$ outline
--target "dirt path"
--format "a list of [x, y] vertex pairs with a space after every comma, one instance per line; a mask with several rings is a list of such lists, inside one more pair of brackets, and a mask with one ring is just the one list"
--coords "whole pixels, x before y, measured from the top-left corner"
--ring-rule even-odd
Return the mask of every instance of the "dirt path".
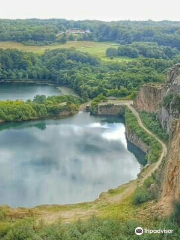
[[145, 127], [141, 119], [139, 114], [131, 104], [126, 104], [128, 107], [132, 112], [136, 118], [140, 126], [150, 135], [154, 138], [160, 143], [162, 148], [162, 152], [158, 160], [155, 164], [152, 165], [154, 165], [152, 169], [146, 174], [145, 178], [149, 177], [154, 171], [158, 169], [162, 162], [162, 161], [167, 154], [167, 148], [164, 142], [159, 139], [158, 137]]
[[[86, 203], [82, 206], [77, 205], [71, 205], [69, 209], [65, 205], [65, 209], [59, 208], [57, 207], [56, 211], [53, 210], [53, 207], [49, 206], [43, 208], [36, 208], [38, 215], [38, 220], [42, 220], [47, 223], [52, 223], [61, 219], [67, 222], [71, 222], [80, 219], [86, 219], [94, 215], [101, 216], [101, 214], [99, 206], [103, 205], [114, 204], [119, 204], [117, 205], [123, 204], [130, 195], [134, 192], [138, 184], [143, 184], [144, 180], [148, 178], [153, 172], [157, 170], [162, 162], [163, 158], [167, 155], [167, 147], [160, 139], [144, 126], [139, 114], [132, 105], [132, 101], [119, 101], [115, 100], [115, 101], [112, 100], [107, 103], [112, 103], [120, 105], [124, 105], [128, 107], [132, 112], [136, 118], [139, 124], [146, 132], [157, 140], [161, 144], [162, 148], [162, 152], [157, 162], [152, 164], [147, 167], [143, 169], [138, 178], [123, 185], [119, 187], [119, 194], [111, 194], [108, 192], [102, 193], [98, 199], [90, 203]], [[83, 104], [80, 110], [83, 110], [87, 104]]]

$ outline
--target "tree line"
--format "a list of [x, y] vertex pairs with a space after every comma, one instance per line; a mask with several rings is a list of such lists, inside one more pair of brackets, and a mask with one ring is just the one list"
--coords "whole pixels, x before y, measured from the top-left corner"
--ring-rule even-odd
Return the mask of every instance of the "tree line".
[[114, 48], [112, 47], [107, 49], [106, 52], [106, 56], [111, 58], [116, 57], [124, 57], [135, 58], [142, 57], [146, 58], [165, 59], [171, 59], [176, 58], [180, 56], [180, 52], [176, 49], [178, 48], [173, 48], [166, 46], [159, 46], [157, 43], [135, 42], [131, 44], [120, 45], [118, 48]]
[[35, 96], [33, 101], [29, 100], [25, 102], [21, 100], [11, 101], [10, 100], [4, 101], [0, 101], [0, 121], [6, 122], [17, 121], [23, 121], [53, 117], [62, 117], [65, 115], [63, 114], [69, 115], [69, 116], [74, 114], [78, 111], [79, 107], [80, 101], [77, 97], [71, 96], [54, 96], [46, 98], [46, 96], [42, 95], [39, 95]]
[[124, 62], [126, 61], [118, 62], [101, 62], [98, 58], [94, 57], [87, 53], [83, 53], [72, 49], [63, 49], [47, 51], [42, 55], [36, 55], [33, 53], [27, 53], [16, 50], [4, 50], [0, 49], [0, 81], [9, 80], [13, 81], [21, 80], [26, 81], [30, 80], [39, 81], [50, 81], [56, 84], [69, 86], [73, 89], [85, 100], [96, 97], [100, 94], [108, 97], [111, 96], [132, 99], [135, 95], [141, 85], [151, 82], [162, 82], [165, 80], [166, 70], [178, 61], [178, 59], [171, 60], [161, 59], [139, 59], [136, 61]]
[[151, 42], [156, 43], [161, 46], [168, 46], [172, 48], [176, 48], [180, 51], [180, 26], [179, 22], [163, 21], [159, 22], [149, 21], [122, 21], [112, 22], [92, 21], [88, 20], [82, 21], [76, 21], [61, 19], [57, 19], [41, 20], [37, 19], [19, 20], [4, 20], [0, 20], [0, 41], [11, 41], [24, 42], [27, 44], [48, 44], [60, 41], [60, 42], [65, 43], [67, 39], [72, 41], [76, 39], [72, 34], [70, 36], [62, 35], [63, 39], [61, 39], [61, 33], [65, 33], [69, 29], [73, 29], [90, 30], [90, 32], [83, 34], [78, 35], [78, 40], [82, 40], [85, 41], [89, 40], [94, 41], [111, 41], [122, 44], [130, 44], [134, 42]]

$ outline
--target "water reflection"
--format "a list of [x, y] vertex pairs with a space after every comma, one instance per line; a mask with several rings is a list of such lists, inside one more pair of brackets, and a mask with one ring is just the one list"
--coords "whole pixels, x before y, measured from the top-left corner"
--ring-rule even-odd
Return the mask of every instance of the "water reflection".
[[42, 85], [30, 83], [22, 84], [24, 83], [0, 83], [0, 100], [8, 100], [6, 99], [12, 100], [21, 99], [25, 101], [29, 99], [31, 99], [31, 100], [37, 95], [43, 95], [50, 96], [57, 95], [61, 95], [61, 92], [55, 86], [49, 85]]
[[123, 123], [119, 122], [119, 119], [114, 120], [90, 116], [88, 113], [81, 113], [71, 118], [59, 120], [52, 120], [4, 125], [4, 129], [1, 129], [0, 136], [0, 204], [7, 204], [13, 207], [21, 206], [28, 207], [44, 204], [55, 204], [74, 203], [93, 200], [103, 191], [105, 191], [109, 188], [113, 188], [136, 177], [140, 170], [140, 164], [132, 153], [127, 148], [127, 142], [125, 136], [125, 128]]

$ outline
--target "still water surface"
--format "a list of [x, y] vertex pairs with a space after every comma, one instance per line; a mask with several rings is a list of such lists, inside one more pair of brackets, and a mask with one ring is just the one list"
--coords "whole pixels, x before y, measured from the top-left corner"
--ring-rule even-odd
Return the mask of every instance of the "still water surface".
[[0, 100], [8, 100], [6, 99], [12, 100], [21, 99], [25, 101], [29, 99], [33, 100], [34, 96], [39, 95], [53, 96], [54, 95], [61, 95], [61, 92], [55, 86], [51, 85], [44, 85], [29, 83], [23, 84], [25, 83], [0, 83]]
[[[54, 120], [47, 120], [32, 122], [4, 124], [0, 126], [0, 204], [7, 204], [13, 207], [31, 207], [44, 204], [61, 204], [74, 203], [94, 200], [101, 192], [106, 191], [110, 188], [114, 188], [128, 181], [136, 178], [141, 166], [136, 157], [143, 162], [144, 154], [139, 150], [134, 148], [133, 146], [129, 149], [125, 134], [125, 127], [121, 119], [98, 117], [91, 116], [87, 113], [81, 112], [75, 116], [66, 119]], [[135, 150], [136, 154], [131, 153]]]

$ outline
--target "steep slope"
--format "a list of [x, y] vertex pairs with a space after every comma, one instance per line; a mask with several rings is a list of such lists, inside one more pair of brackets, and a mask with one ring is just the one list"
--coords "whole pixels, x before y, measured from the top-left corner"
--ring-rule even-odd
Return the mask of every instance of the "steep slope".
[[144, 85], [140, 90], [134, 102], [134, 107], [142, 111], [150, 112], [151, 113], [156, 112], [159, 108], [165, 94], [165, 93], [167, 90], [165, 85], [159, 85], [147, 84], [149, 85]]
[[173, 68], [170, 69], [167, 75], [166, 84], [160, 88], [159, 86], [151, 85], [143, 86], [139, 93], [137, 98], [134, 103], [134, 106], [139, 110], [157, 114], [157, 117], [161, 124], [164, 129], [169, 133], [169, 137], [168, 152], [167, 157], [162, 163], [158, 171], [157, 178], [157, 185], [159, 190], [159, 194], [160, 200], [159, 204], [161, 208], [168, 215], [172, 210], [172, 203], [175, 201], [180, 201], [180, 64], [176, 64]]
[[174, 122], [172, 129], [170, 142], [169, 147], [168, 159], [165, 164], [164, 175], [163, 189], [162, 193], [162, 197], [167, 197], [171, 196], [173, 201], [180, 201], [180, 120]]

